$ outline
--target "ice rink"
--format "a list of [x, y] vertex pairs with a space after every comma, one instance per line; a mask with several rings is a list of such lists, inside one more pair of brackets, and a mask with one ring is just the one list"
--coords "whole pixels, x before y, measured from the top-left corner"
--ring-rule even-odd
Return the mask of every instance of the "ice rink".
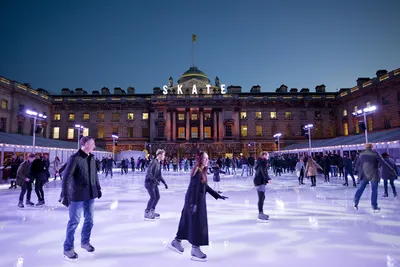
[[[382, 209], [380, 213], [372, 213], [369, 187], [365, 190], [357, 212], [352, 207], [352, 201], [356, 188], [342, 186], [343, 181], [333, 178], [330, 184], [325, 184], [322, 177], [317, 177], [317, 188], [310, 188], [310, 181], [305, 179], [306, 185], [299, 186], [295, 175], [273, 176], [273, 183], [268, 185], [264, 210], [270, 217], [270, 223], [257, 223], [257, 195], [252, 185], [252, 179], [221, 175], [220, 189], [230, 199], [223, 201], [207, 197], [210, 246], [201, 248], [208, 258], [206, 263], [190, 261], [190, 243], [183, 241], [185, 252], [181, 255], [169, 250], [167, 245], [175, 236], [189, 178], [189, 173], [162, 173], [170, 188], [160, 187], [161, 198], [156, 211], [161, 214], [161, 220], [144, 221], [143, 214], [149, 196], [143, 185], [144, 173], [130, 173], [126, 175], [115, 174], [113, 179], [99, 175], [103, 193], [103, 197], [95, 202], [95, 214], [91, 242], [97, 251], [92, 255], [80, 248], [80, 226], [75, 236], [75, 249], [79, 256], [78, 262], [73, 263], [63, 260], [63, 245], [68, 217], [68, 210], [58, 203], [61, 181], [50, 180], [45, 189], [46, 207], [17, 209], [19, 189], [8, 189], [8, 185], [0, 185], [0, 266], [41, 267], [80, 266], [90, 267], [161, 266], [243, 266], [247, 267], [264, 266], [276, 267], [280, 266], [337, 267], [400, 266], [400, 200], [394, 200], [390, 190], [388, 199], [382, 199], [383, 190], [382, 182], [379, 189], [379, 205]], [[33, 191], [31, 201], [37, 202], [36, 195]]]

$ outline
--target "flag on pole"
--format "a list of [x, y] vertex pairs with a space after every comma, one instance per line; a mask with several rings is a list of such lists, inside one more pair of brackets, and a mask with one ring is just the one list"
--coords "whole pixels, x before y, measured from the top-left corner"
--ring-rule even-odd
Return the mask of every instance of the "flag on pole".
[[195, 42], [197, 38], [198, 37], [194, 34], [192, 34], [192, 42]]

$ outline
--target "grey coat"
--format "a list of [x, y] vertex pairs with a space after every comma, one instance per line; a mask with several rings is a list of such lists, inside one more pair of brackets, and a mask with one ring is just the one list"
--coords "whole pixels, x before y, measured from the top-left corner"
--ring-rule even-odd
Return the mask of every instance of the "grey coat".
[[364, 152], [360, 153], [359, 158], [356, 164], [355, 168], [359, 170], [359, 174], [360, 179], [365, 179], [369, 181], [375, 181], [379, 182], [380, 180], [379, 172], [378, 170], [379, 164], [389, 169], [387, 170], [393, 174], [395, 174], [395, 172], [393, 168], [382, 158], [380, 154], [375, 151], [373, 151], [370, 149], [366, 149]]
[[383, 165], [379, 164], [380, 168], [381, 175], [383, 179], [387, 179], [392, 180], [397, 179], [397, 175], [398, 176], [396, 164], [393, 159], [389, 157], [385, 157], [384, 159], [387, 164], [391, 166], [391, 168], [395, 170], [396, 173], [394, 173], [389, 169], [387, 165]]

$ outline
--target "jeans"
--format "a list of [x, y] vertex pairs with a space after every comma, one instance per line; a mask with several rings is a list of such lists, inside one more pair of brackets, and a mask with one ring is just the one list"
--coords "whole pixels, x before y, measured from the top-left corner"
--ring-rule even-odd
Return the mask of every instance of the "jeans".
[[[371, 197], [371, 204], [372, 208], [377, 208], [378, 206], [377, 200], [378, 190], [378, 181], [371, 181], [371, 190], [372, 188]], [[364, 179], [362, 179], [360, 183], [360, 186], [356, 192], [354, 198], [354, 204], [357, 205], [358, 205], [360, 199], [366, 186], [369, 182], [368, 180]]]
[[113, 176], [113, 171], [111, 166], [111, 168], [107, 167], [106, 170], [106, 176], [107, 178], [109, 171], [111, 175], [111, 179]]
[[241, 176], [243, 177], [244, 172], [246, 172], [246, 175], [248, 178], [249, 174], [249, 169], [247, 164], [243, 164], [242, 167], [242, 171]]
[[45, 182], [44, 179], [36, 179], [35, 184], [35, 191], [39, 202], [40, 201], [44, 201], [44, 194], [43, 187]]
[[91, 231], [93, 226], [94, 208], [94, 199], [84, 201], [72, 201], [69, 207], [69, 220], [67, 226], [66, 235], [66, 239], [64, 243], [64, 251], [68, 251], [74, 248], [74, 237], [75, 231], [80, 221], [83, 210], [84, 218], [84, 223], [82, 228], [81, 237], [81, 244], [86, 244], [90, 243], [90, 239]]
[[345, 170], [344, 173], [345, 183], [348, 184], [348, 176], [349, 174], [352, 179], [353, 181], [353, 184], [357, 183], [356, 182], [352, 171], [349, 171]]
[[386, 197], [388, 194], [388, 180], [389, 180], [390, 184], [392, 188], [393, 194], [394, 196], [398, 196], [397, 195], [396, 189], [394, 183], [394, 179], [390, 179], [384, 179], [384, 187]]
[[26, 200], [29, 201], [30, 201], [31, 197], [32, 187], [32, 183], [30, 182], [26, 182], [26, 180], [21, 188], [21, 192], [19, 197], [19, 201], [22, 202], [23, 202], [23, 201], [25, 194], [26, 192], [27, 194]]
[[160, 194], [159, 192], [158, 185], [155, 185], [151, 183], [145, 183], [145, 187], [147, 190], [150, 196], [150, 198], [149, 200], [145, 211], [147, 212], [151, 210], [155, 210], [157, 204], [160, 198]]

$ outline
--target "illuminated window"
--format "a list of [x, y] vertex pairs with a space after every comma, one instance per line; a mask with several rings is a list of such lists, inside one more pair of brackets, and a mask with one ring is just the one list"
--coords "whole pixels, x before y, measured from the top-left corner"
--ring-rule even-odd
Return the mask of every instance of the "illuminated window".
[[127, 116], [128, 121], [129, 120], [133, 120], [134, 118], [134, 113], [128, 113]]
[[68, 128], [67, 137], [67, 139], [74, 139], [74, 133], [75, 129], [73, 128]]
[[345, 136], [349, 135], [348, 123], [346, 122], [344, 122], [343, 125], [343, 131]]
[[262, 126], [261, 125], [257, 125], [256, 128], [256, 136], [262, 136]]
[[270, 118], [273, 119], [277, 119], [277, 113], [275, 112], [270, 112]]
[[191, 116], [191, 120], [198, 120], [198, 114], [196, 113], [192, 113]]
[[83, 115], [83, 119], [84, 121], [88, 121], [90, 118], [90, 114], [88, 113], [84, 113]]
[[211, 118], [211, 113], [204, 113], [204, 120], [210, 120]]
[[82, 134], [84, 136], [89, 136], [89, 128], [84, 128]]
[[59, 121], [61, 118], [60, 113], [55, 113], [54, 116], [54, 121]]
[[97, 120], [100, 121], [104, 121], [104, 113], [100, 112], [102, 113], [98, 113], [97, 116]]
[[227, 125], [225, 129], [225, 136], [230, 137], [232, 136], [232, 126], [231, 125]]
[[184, 139], [185, 137], [185, 127], [178, 127], [178, 138]]
[[1, 105], [2, 109], [7, 109], [8, 107], [8, 101], [6, 100], [2, 100]]
[[242, 119], [246, 119], [247, 117], [247, 113], [245, 112], [240, 112], [240, 118]]
[[185, 114], [181, 113], [179, 114], [178, 115], [178, 120], [182, 121], [185, 120]]
[[147, 113], [142, 113], [142, 119], [144, 120], [148, 120], [149, 116], [149, 114]]
[[358, 106], [354, 106], [354, 112], [357, 112], [358, 110]]
[[370, 101], [366, 103], [366, 106], [367, 108], [371, 106], [371, 102]]
[[53, 127], [53, 139], [59, 139], [60, 128], [58, 127]]
[[207, 126], [208, 127], [204, 127], [204, 138], [211, 138], [211, 127]]
[[117, 135], [118, 137], [118, 127], [112, 127], [112, 133], [113, 135]]
[[97, 137], [100, 138], [104, 138], [104, 126], [99, 126], [97, 129]]
[[113, 121], [119, 121], [119, 113], [113, 113]]
[[73, 113], [69, 113], [68, 118], [69, 121], [71, 121], [75, 120], [75, 114]]
[[133, 127], [127, 127], [128, 138], [133, 138]]
[[358, 134], [360, 133], [359, 120], [357, 119], [354, 120], [355, 129], [355, 133]]
[[292, 112], [288, 111], [286, 111], [285, 114], [285, 119], [292, 119]]
[[367, 120], [368, 127], [368, 131], [373, 131], [373, 122], [372, 117], [368, 117]]
[[191, 138], [198, 138], [198, 127], [191, 127]]
[[256, 112], [256, 119], [262, 119], [262, 112]]
[[241, 136], [243, 137], [247, 137], [248, 133], [247, 135], [247, 126], [241, 126]]
[[347, 116], [347, 110], [345, 110], [347, 109], [343, 110], [343, 116]]

